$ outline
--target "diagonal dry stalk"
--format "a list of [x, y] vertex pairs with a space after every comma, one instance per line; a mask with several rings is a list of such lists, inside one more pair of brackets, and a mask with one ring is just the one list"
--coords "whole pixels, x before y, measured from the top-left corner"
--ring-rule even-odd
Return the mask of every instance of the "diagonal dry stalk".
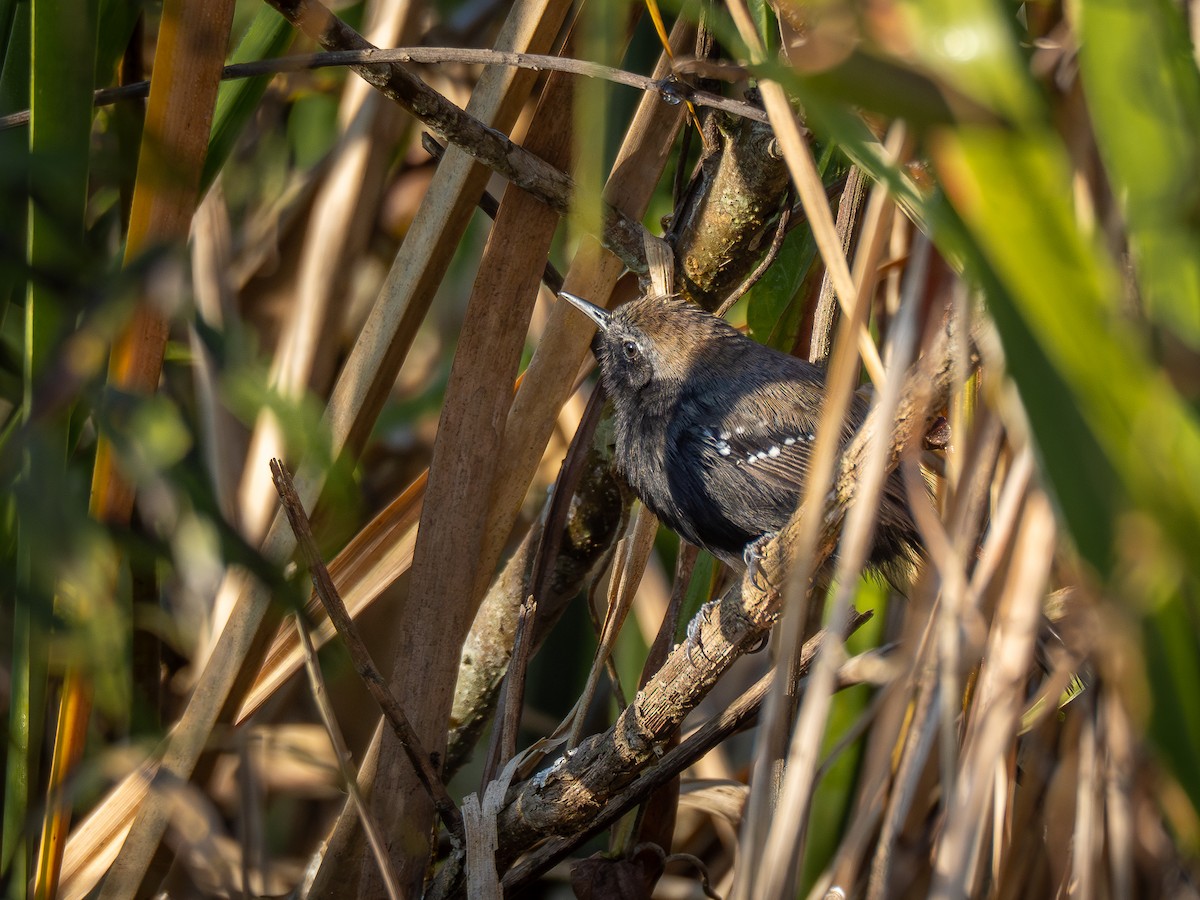
[[[402, 744], [405, 753], [430, 796], [452, 838], [462, 846], [462, 819], [430, 761], [430, 755], [421, 745], [403, 709], [386, 686], [384, 679], [371, 658], [339, 595], [317, 547], [307, 515], [296, 494], [291, 475], [279, 460], [271, 460], [271, 472], [283, 507], [308, 565], [315, 589], [348, 650], [359, 674]], [[310, 668], [313, 653], [311, 640], [307, 637], [307, 625], [298, 615], [296, 627], [303, 632], [302, 641]], [[361, 797], [356, 795], [352, 799], [361, 807]], [[353, 789], [357, 790], [357, 779], [353, 779]]]

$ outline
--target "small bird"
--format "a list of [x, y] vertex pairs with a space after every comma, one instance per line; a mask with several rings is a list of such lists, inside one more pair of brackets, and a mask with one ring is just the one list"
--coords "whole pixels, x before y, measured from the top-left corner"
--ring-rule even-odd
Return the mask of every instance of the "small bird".
[[[731, 565], [740, 566], [757, 542], [779, 531], [794, 513], [802, 497], [826, 389], [822, 368], [754, 342], [719, 318], [680, 298], [643, 297], [611, 312], [566, 292], [560, 295], [586, 315], [599, 327], [591, 346], [614, 409], [617, 468], [643, 503], [677, 534]], [[869, 565], [896, 583], [902, 582], [920, 554], [920, 541], [898, 472], [885, 482]], [[845, 445], [866, 417], [867, 403], [856, 394], [842, 430], [841, 443]]]

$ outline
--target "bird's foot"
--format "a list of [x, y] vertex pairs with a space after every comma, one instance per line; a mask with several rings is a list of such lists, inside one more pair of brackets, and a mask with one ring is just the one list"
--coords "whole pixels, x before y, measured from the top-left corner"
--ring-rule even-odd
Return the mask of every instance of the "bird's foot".
[[765, 649], [768, 645], [770, 640], [770, 631], [768, 631], [762, 635], [759, 641], [745, 652], [749, 655], [758, 653]]
[[765, 548], [776, 536], [778, 532], [768, 532], [748, 544], [743, 551], [743, 557], [751, 583], [757, 590], [765, 593], [773, 589], [762, 568], [761, 564], [765, 556], [764, 552]]
[[697, 649], [706, 659], [710, 659], [704, 651], [701, 632], [704, 623], [708, 618], [718, 602], [719, 598], [714, 598], [703, 605], [688, 623], [686, 632], [685, 655], [689, 664], [693, 664], [692, 654], [693, 648]]

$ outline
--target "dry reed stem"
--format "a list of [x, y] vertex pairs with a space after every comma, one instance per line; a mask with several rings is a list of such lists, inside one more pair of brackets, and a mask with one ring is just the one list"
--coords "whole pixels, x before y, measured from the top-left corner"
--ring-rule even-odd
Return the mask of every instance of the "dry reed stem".
[[623, 494], [605, 448], [598, 446], [596, 430], [603, 408], [603, 391], [594, 389], [578, 419], [565, 404], [561, 415], [574, 420], [573, 436], [544, 510], [486, 592], [463, 646], [451, 716], [451, 748], [448, 754], [448, 770], [457, 769], [482, 728], [484, 717], [495, 711], [492, 737], [483, 770], [482, 783], [487, 784], [515, 753], [525, 694], [528, 664], [536, 646], [561, 616], [569, 599], [577, 594], [590, 571], [608, 564], [617, 533], [628, 523]]
[[[791, 739], [775, 818], [771, 823], [763, 858], [778, 860], [770, 868], [767, 896], [793, 891], [790, 885], [803, 850], [810, 798], [815, 786], [819, 753], [832, 696], [832, 679], [842, 648], [833, 644], [823, 648]], [[856, 504], [852, 506], [841, 539], [834, 582], [839, 585], [830, 615], [840, 617], [851, 604], [854, 586], [865, 562], [878, 492], [884, 484], [887, 445], [878, 439], [869, 451], [861, 473]], [[925, 283], [929, 247], [927, 242], [920, 244], [924, 250], [910, 270], [900, 319], [892, 330], [890, 373], [877, 403], [883, 418], [890, 419], [899, 400], [900, 372], [906, 370], [918, 329], [916, 317]], [[856, 262], [856, 275], [865, 257], [864, 272], [882, 255], [884, 238], [891, 235], [890, 204], [882, 200], [882, 186], [874, 187], [865, 214], [862, 252]], [[892, 134], [894, 148], [898, 149], [904, 138], [901, 130]], [[789, 854], [791, 859], [785, 865], [780, 860]]]
[[[840, 313], [840, 306], [831, 271], [827, 265], [823, 274], [820, 291], [813, 313], [812, 340], [809, 348], [808, 359], [824, 366], [832, 350], [832, 338], [835, 331], [834, 325]], [[838, 235], [841, 255], [848, 259], [853, 245], [856, 228], [860, 221], [867, 194], [869, 179], [861, 169], [856, 166], [849, 171], [839, 202], [835, 228]], [[894, 284], [898, 292], [899, 272], [889, 273], [889, 286]]]
[[[337, 343], [338, 308], [346, 306], [348, 263], [362, 254], [382, 199], [386, 165], [392, 151], [398, 110], [360, 78], [348, 78], [339, 105], [339, 138], [317, 188], [301, 247], [295, 285], [296, 299], [289, 309], [271, 365], [270, 386], [284, 398], [300, 399], [312, 384], [321, 395]], [[276, 502], [269, 471], [258, 464], [245, 465], [239, 490], [240, 524], [243, 535], [253, 543], [260, 542], [275, 512]], [[370, 6], [375, 15], [367, 36], [370, 42], [389, 46], [415, 36], [415, 10], [411, 3], [377, 3]], [[255, 422], [246, 459], [265, 460], [284, 456], [283, 434], [272, 410], [263, 410]]]
[[[494, 562], [483, 558], [489, 518], [479, 499], [491, 496], [504, 461], [500, 448], [513, 395], [510, 385], [516, 376], [545, 261], [559, 221], [557, 212], [518, 188], [507, 189], [481, 259], [445, 391], [410, 577], [408, 598], [394, 627], [396, 648], [390, 680], [417, 733], [432, 752], [442, 757], [463, 642], [494, 569]], [[385, 733], [371, 800], [399, 848], [420, 846], [420, 835], [427, 830], [427, 805], [407, 766], [397, 759], [395, 737]], [[573, 88], [565, 78], [553, 77], [544, 90], [526, 143], [531, 150], [554, 165], [570, 162], [572, 131], [560, 125], [571, 117]], [[411, 872], [418, 878], [424, 873], [424, 861], [413, 859]], [[474, 507], [478, 514], [464, 517], [460, 511]]]
[[934, 864], [933, 897], [946, 898], [971, 894], [994, 780], [992, 763], [1005, 757], [1021, 708], [1021, 687], [1032, 659], [1041, 601], [1052, 557], [1043, 550], [1054, 543], [1055, 524], [1048, 500], [1039, 492], [1032, 492], [1026, 499], [1013, 559], [989, 640], [989, 644], [963, 742], [961, 764], [953, 795], [947, 798], [947, 820]]
[[[940, 685], [936, 680], [922, 678], [918, 688], [919, 692], [913, 710], [913, 716], [895, 775], [895, 783], [888, 795], [874, 855], [871, 861], [867, 893], [868, 900], [880, 900], [887, 897], [889, 867], [898, 836], [903, 832], [904, 824], [920, 793], [922, 778], [930, 754], [934, 746], [940, 722], [937, 714]], [[855, 876], [843, 875], [842, 885]], [[875, 816], [868, 820], [873, 828]]]
[[[408, 723], [403, 711], [383, 686], [383, 679], [371, 660], [338, 595], [316, 545], [306, 513], [296, 494], [290, 475], [278, 460], [272, 460], [271, 471], [281, 501], [299, 545], [307, 561], [316, 591], [342, 636], [360, 674], [393, 728], [404, 735], [402, 744], [443, 816], [452, 835], [462, 841], [462, 821]], [[377, 823], [360, 791], [348, 748], [343, 738], [330, 702], [315, 650], [302, 615], [294, 614], [294, 623], [299, 636], [314, 700], [333, 747], [339, 770], [389, 897], [400, 897], [400, 888]]]
[[72, 831], [65, 850], [59, 896], [63, 900], [81, 900], [91, 892], [104, 876], [120, 851], [131, 827], [137, 810], [144, 804], [149, 787], [157, 772], [158, 760], [150, 759], [119, 782]]

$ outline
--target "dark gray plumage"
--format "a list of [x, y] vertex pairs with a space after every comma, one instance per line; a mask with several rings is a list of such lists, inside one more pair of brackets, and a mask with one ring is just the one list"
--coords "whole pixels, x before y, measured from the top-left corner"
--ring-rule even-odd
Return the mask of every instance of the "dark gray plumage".
[[[756, 343], [723, 321], [680, 299], [646, 298], [631, 302], [610, 313], [569, 294], [562, 295], [599, 326], [592, 347], [614, 407], [617, 467], [644, 504], [680, 536], [731, 563], [740, 563], [747, 545], [782, 528], [800, 503], [825, 390], [824, 373], [819, 367]], [[920, 544], [898, 473], [885, 483], [870, 564], [890, 577], [916, 560]], [[856, 395], [841, 436], [844, 445], [864, 419], [868, 406]]]

